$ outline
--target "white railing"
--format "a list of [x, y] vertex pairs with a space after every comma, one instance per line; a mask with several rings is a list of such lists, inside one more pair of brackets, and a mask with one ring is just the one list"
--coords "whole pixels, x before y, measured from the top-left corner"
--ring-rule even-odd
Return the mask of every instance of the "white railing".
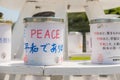
[[[77, 62], [73, 61], [65, 61], [61, 64], [60, 65], [48, 66], [38, 66], [26, 65], [22, 62], [24, 61], [10, 61], [12, 62], [2, 63], [0, 65], [0, 73], [5, 74], [7, 74], [11, 75], [12, 79], [11, 80], [29, 80], [27, 79], [32, 80], [50, 80], [50, 77], [53, 76], [64, 76], [79, 75], [102, 75], [100, 74], [104, 75], [113, 74], [120, 73], [120, 64], [112, 65], [103, 65], [95, 64], [91, 64], [91, 62], [87, 61], [86, 62], [80, 61]], [[117, 78], [114, 80], [119, 80], [119, 76], [114, 76]], [[23, 77], [21, 78], [20, 79], [20, 74]], [[13, 79], [13, 75], [15, 76], [14, 79]], [[11, 79], [6, 79], [9, 80]], [[23, 78], [24, 76], [24, 79]]]

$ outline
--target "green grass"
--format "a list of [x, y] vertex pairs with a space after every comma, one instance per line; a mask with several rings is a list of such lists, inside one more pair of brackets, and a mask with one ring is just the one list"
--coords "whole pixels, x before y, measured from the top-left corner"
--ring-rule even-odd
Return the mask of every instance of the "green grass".
[[70, 59], [68, 60], [91, 60], [90, 56], [72, 56], [68, 58]]

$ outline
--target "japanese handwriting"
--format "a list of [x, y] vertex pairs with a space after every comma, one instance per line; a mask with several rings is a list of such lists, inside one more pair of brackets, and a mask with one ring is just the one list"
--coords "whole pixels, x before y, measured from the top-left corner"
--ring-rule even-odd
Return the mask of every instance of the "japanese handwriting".
[[47, 52], [46, 47], [47, 49], [47, 46], [51, 44], [47, 43], [39, 46], [43, 48], [42, 50], [44, 51], [42, 52]]
[[55, 48], [57, 47], [55, 43], [53, 43], [52, 46], [51, 51], [52, 53], [56, 53], [57, 49]]
[[1, 38], [0, 36], [0, 43], [10, 43], [10, 38], [4, 37]]
[[30, 51], [29, 52], [29, 53], [33, 53], [38, 52], [38, 47], [34, 44], [36, 43], [32, 43], [29, 47], [29, 44], [27, 43], [25, 43], [25, 49]]
[[38, 53], [36, 52], [42, 51], [44, 53], [61, 53], [63, 50], [63, 44], [58, 44], [54, 43], [50, 44], [50, 43], [41, 44], [38, 46], [34, 43], [28, 44], [30, 43], [25, 43], [25, 48], [26, 52], [28, 52], [33, 54], [34, 53]]
[[119, 38], [120, 32], [116, 32], [108, 31], [106, 32], [98, 31], [93, 33], [95, 34], [93, 35], [96, 35], [96, 40], [100, 41], [99, 42], [99, 45], [103, 47], [101, 48], [104, 50], [113, 50], [120, 49], [120, 36]]

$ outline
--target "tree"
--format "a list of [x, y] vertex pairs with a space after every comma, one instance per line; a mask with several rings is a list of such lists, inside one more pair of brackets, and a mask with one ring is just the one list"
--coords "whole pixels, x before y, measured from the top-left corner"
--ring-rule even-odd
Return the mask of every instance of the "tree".
[[89, 29], [89, 24], [87, 16], [85, 12], [80, 12], [82, 13], [68, 13], [68, 19], [69, 31], [75, 31], [86, 32], [87, 31], [88, 33]]
[[1, 13], [0, 11], [0, 19], [2, 19], [3, 15], [2, 11]]

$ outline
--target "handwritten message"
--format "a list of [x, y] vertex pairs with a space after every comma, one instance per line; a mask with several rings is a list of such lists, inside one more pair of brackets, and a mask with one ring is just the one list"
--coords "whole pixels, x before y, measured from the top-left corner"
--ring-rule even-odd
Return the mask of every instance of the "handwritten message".
[[95, 63], [108, 63], [112, 64], [115, 63], [120, 63], [120, 51], [119, 53], [120, 49], [120, 25], [119, 27], [120, 23], [102, 23], [100, 24], [91, 24], [90, 31], [91, 31], [92, 41], [92, 62]]
[[25, 41], [24, 46], [25, 52], [30, 54], [34, 54], [40, 52], [40, 53], [44, 53], [57, 54], [57, 53], [59, 54], [63, 52], [64, 49], [63, 40], [64, 31], [63, 33], [63, 27], [59, 26], [61, 27], [57, 26], [59, 27], [55, 26], [51, 27], [47, 26], [33, 26], [35, 27], [29, 26], [31, 27], [26, 27], [25, 29], [24, 36], [25, 38], [24, 43]]

